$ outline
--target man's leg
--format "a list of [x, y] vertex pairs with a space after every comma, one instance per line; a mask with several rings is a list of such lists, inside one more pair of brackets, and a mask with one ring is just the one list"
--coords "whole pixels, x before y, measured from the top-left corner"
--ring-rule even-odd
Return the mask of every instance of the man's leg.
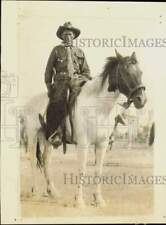
[[64, 115], [64, 111], [62, 107], [62, 104], [58, 103], [52, 103], [54, 104], [50, 104], [47, 110], [46, 119], [47, 128], [46, 137], [47, 139], [53, 134], [56, 129], [58, 129], [59, 126], [62, 120]]
[[54, 135], [54, 133], [60, 128], [63, 121], [66, 116], [67, 112], [67, 105], [66, 101], [67, 95], [67, 87], [68, 89], [66, 82], [65, 83], [62, 79], [61, 83], [60, 81], [57, 81], [55, 84], [55, 88], [52, 90], [52, 94], [50, 98], [50, 103], [48, 106], [46, 116], [46, 123], [47, 127], [46, 137], [48, 140], [51, 135], [55, 136]]

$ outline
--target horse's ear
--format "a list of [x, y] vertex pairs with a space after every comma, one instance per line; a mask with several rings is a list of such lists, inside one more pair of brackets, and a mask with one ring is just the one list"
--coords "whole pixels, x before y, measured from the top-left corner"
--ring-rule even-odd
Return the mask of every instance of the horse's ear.
[[123, 56], [120, 55], [116, 49], [115, 48], [115, 53], [118, 60], [121, 61], [123, 60]]
[[131, 56], [131, 59], [135, 61], [137, 61], [136, 54], [134, 51]]

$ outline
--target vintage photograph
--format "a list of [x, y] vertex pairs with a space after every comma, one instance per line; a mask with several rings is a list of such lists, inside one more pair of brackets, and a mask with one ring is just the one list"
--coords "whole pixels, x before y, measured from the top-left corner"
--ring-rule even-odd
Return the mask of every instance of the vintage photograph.
[[[1, 93], [2, 109], [2, 143], [6, 151], [2, 157], [4, 157], [2, 168], [6, 168], [7, 154], [11, 160], [8, 164], [9, 182], [5, 184], [4, 178], [1, 185], [9, 187], [3, 192], [5, 197], [9, 191], [14, 207], [9, 220], [13, 223], [66, 223], [70, 222], [83, 223], [139, 222], [154, 221], [163, 222], [166, 218], [166, 213], [157, 207], [156, 187], [162, 191], [166, 184], [165, 168], [162, 167], [163, 147], [156, 149], [157, 143], [161, 144], [157, 140], [160, 124], [164, 126], [160, 117], [155, 115], [161, 112], [157, 106], [162, 102], [162, 90], [166, 41], [166, 16], [165, 11], [166, 7], [165, 3], [153, 4], [144, 3], [100, 2], [15, 1], [2, 3], [2, 29], [4, 33], [2, 41], [2, 64], [1, 77], [2, 89]], [[11, 200], [6, 200], [2, 196], [2, 201], [8, 205]], [[4, 209], [4, 221], [8, 221], [7, 217]], [[159, 82], [156, 95], [156, 81]], [[6, 48], [11, 53], [4, 53]], [[164, 205], [160, 204], [162, 210]]]

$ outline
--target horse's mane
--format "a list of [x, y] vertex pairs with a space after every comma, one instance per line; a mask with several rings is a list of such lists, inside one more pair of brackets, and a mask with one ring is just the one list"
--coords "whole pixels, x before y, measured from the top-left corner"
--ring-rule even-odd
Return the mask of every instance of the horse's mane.
[[103, 87], [108, 76], [111, 77], [113, 77], [115, 73], [115, 69], [118, 64], [118, 59], [115, 57], [107, 57], [106, 60], [106, 62], [103, 68], [103, 70], [101, 74], [99, 75], [102, 77], [101, 88]]

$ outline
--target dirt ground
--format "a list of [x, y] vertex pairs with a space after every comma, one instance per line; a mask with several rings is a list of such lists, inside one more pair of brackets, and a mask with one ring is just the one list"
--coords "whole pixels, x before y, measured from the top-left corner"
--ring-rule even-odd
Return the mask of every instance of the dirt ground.
[[[84, 187], [85, 193], [86, 208], [82, 209], [77, 209], [74, 205], [74, 200], [77, 186], [74, 181], [71, 185], [71, 180], [67, 180], [65, 185], [65, 174], [69, 175], [72, 173], [74, 178], [77, 174], [77, 168], [78, 168], [76, 151], [73, 146], [69, 146], [67, 154], [63, 156], [62, 149], [55, 150], [52, 154], [52, 161], [50, 167], [51, 175], [59, 194], [59, 199], [53, 199], [44, 194], [46, 185], [42, 174], [39, 169], [37, 173], [38, 193], [35, 197], [30, 194], [31, 184], [30, 161], [27, 155], [23, 153], [21, 159], [21, 211], [22, 217], [59, 217], [98, 216], [119, 216], [150, 215], [153, 211], [153, 185], [144, 182], [135, 184], [121, 182], [120, 184], [113, 182], [112, 184], [108, 183], [102, 184], [103, 197], [106, 200], [107, 206], [102, 208], [95, 207], [93, 203], [94, 184], [89, 184]], [[116, 146], [110, 151], [106, 153], [103, 171], [103, 176], [110, 176], [114, 177], [119, 176], [132, 176], [130, 175], [137, 176], [138, 180], [141, 176], [145, 177], [153, 175], [153, 150], [143, 145], [138, 145], [129, 149]], [[94, 168], [94, 153], [90, 149], [88, 157], [88, 174], [93, 174], [92, 172]]]

